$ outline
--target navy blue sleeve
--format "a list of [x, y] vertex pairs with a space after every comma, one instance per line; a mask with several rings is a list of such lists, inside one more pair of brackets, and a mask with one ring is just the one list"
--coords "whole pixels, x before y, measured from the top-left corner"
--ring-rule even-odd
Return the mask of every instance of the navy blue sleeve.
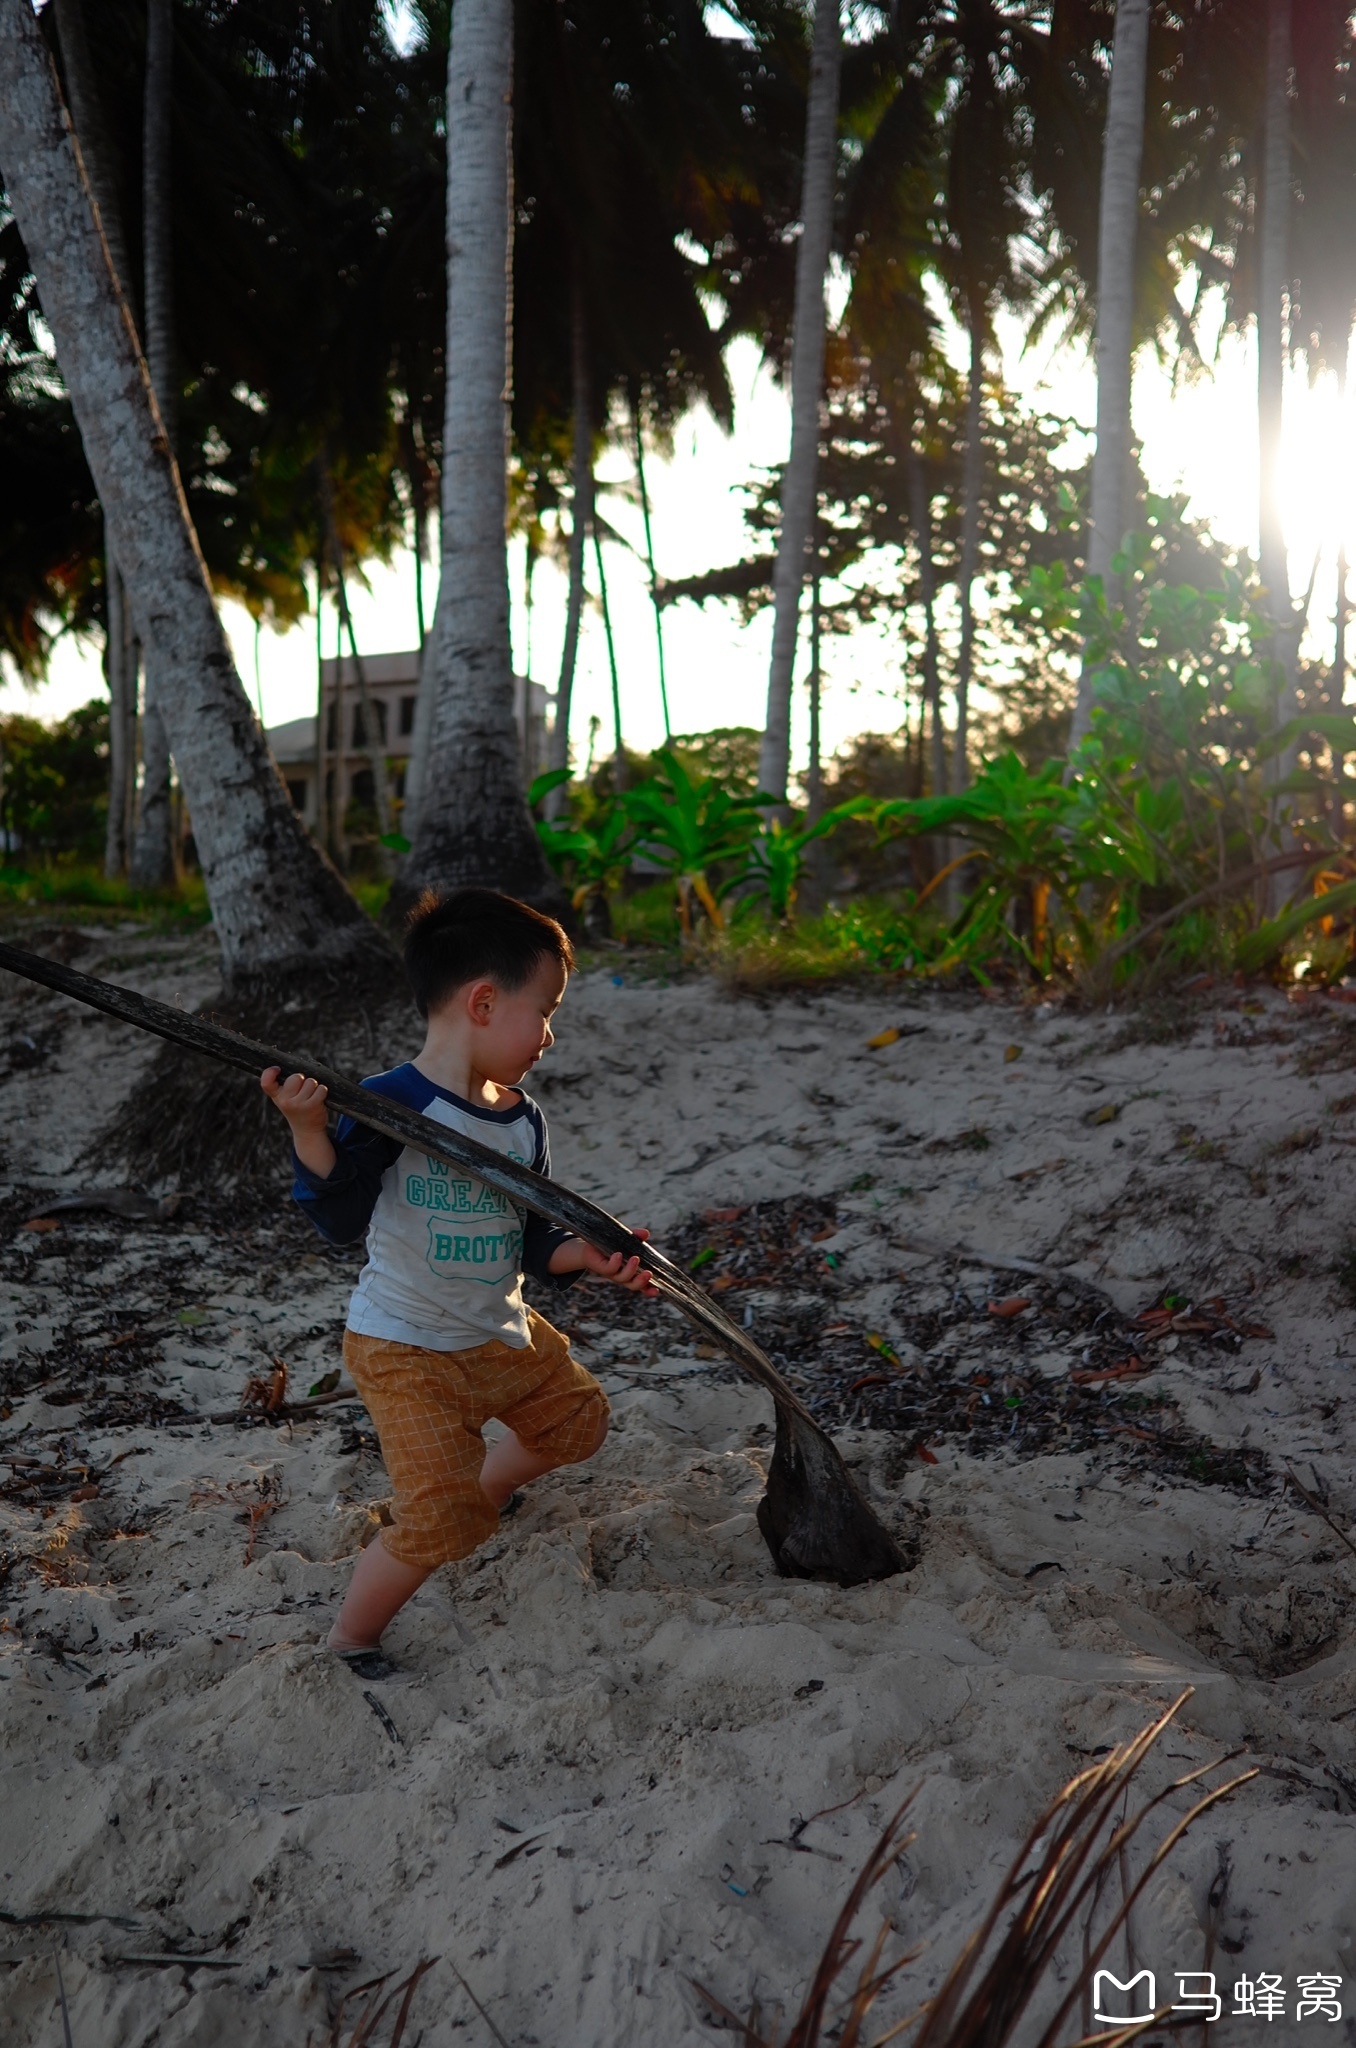
[[[578, 1271], [555, 1275], [549, 1271], [549, 1260], [560, 1245], [570, 1240], [574, 1234], [545, 1220], [534, 1212], [528, 1210], [524, 1228], [523, 1267], [526, 1274], [557, 1289], [564, 1290], [573, 1284], [580, 1276]], [[549, 1140], [544, 1117], [536, 1104], [528, 1101], [538, 1144], [532, 1164], [533, 1171], [550, 1178]]]
[[362, 1239], [377, 1201], [386, 1169], [401, 1155], [402, 1143], [343, 1117], [340, 1122], [333, 1139], [337, 1155], [336, 1166], [328, 1177], [317, 1175], [293, 1155], [293, 1197], [320, 1234], [333, 1244], [346, 1244]]

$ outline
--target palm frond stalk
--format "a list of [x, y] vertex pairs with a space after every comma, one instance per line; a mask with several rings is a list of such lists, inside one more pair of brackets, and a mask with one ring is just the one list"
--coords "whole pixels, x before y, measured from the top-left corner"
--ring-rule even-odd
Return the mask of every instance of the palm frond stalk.
[[[1155, 1873], [1195, 1821], [1258, 1773], [1248, 1769], [1204, 1794], [1168, 1828], [1133, 1881], [1126, 1881], [1127, 1851], [1156, 1810], [1230, 1759], [1222, 1759], [1175, 1779], [1131, 1814], [1123, 1803], [1150, 1752], [1193, 1692], [1189, 1687], [1162, 1715], [1064, 1786], [1033, 1826], [976, 1931], [968, 1940], [934, 1998], [867, 2042], [863, 2030], [869, 2010], [920, 1951], [914, 1948], [890, 1963], [882, 1963], [890, 1925], [883, 1923], [844, 2001], [833, 2003], [835, 1989], [864, 1944], [851, 1930], [870, 1893], [915, 1838], [904, 1830], [916, 1789], [889, 1820], [847, 1897], [790, 2031], [778, 2039], [764, 2031], [758, 2009], [741, 2021], [708, 1988], [694, 1985], [713, 2010], [742, 2029], [743, 2048], [816, 2048], [832, 2039], [836, 2048], [884, 2048], [918, 2025], [911, 2048], [1005, 2048], [1072, 1936], [1082, 1934], [1082, 1952], [1060, 2004], [1032, 2048], [1056, 2048], [1075, 2008]], [[1160, 2009], [1113, 2031], [1103, 2030], [1074, 2044], [1074, 2048], [1118, 2048], [1164, 2022], [1169, 2009]], [[1122, 1878], [1121, 1903], [1098, 1936], [1092, 1926], [1103, 1889], [1114, 1872]]]

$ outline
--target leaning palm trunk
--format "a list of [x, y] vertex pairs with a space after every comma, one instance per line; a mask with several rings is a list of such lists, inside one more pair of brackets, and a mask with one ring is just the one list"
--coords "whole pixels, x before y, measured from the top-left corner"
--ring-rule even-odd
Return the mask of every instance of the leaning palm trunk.
[[[1134, 290], [1151, 0], [1118, 0], [1103, 155], [1099, 221], [1096, 353], [1097, 413], [1087, 571], [1101, 578], [1110, 605], [1117, 594], [1111, 564], [1123, 541], [1130, 460]], [[1094, 672], [1084, 662], [1070, 735], [1070, 751], [1079, 746], [1090, 729]]]
[[759, 788], [778, 799], [785, 799], [790, 761], [791, 700], [801, 601], [815, 512], [825, 341], [824, 289], [832, 235], [841, 49], [840, 0], [816, 0], [807, 109], [801, 209], [802, 229], [797, 255], [792, 343], [792, 411], [790, 452], [782, 481], [781, 523], [774, 576], [774, 620], [765, 726], [759, 761]]
[[[569, 549], [567, 611], [548, 764], [553, 770], [569, 767], [569, 735], [572, 695], [584, 601], [585, 552], [593, 517], [593, 429], [588, 359], [588, 329], [582, 281], [576, 264], [572, 287], [571, 325], [572, 343], [572, 395], [573, 419], [571, 536]], [[562, 815], [566, 801], [563, 784], [551, 793], [549, 801], [552, 816]]]
[[380, 943], [359, 908], [303, 832], [234, 669], [174, 463], [77, 146], [68, 128], [52, 66], [28, 0], [0, 0], [0, 155], [10, 200], [35, 269], [58, 358], [138, 626], [166, 684], [161, 707], [187, 801], [227, 978], [244, 979], [369, 955]]
[[[171, 233], [172, 0], [148, 0], [143, 136], [143, 331], [147, 365], [169, 447], [178, 452], [178, 385], [174, 326]], [[161, 692], [153, 659], [147, 662], [142, 729], [142, 791], [130, 864], [130, 880], [139, 887], [169, 886], [176, 877], [172, 838], [171, 757], [160, 701]]]
[[526, 805], [513, 703], [506, 534], [510, 364], [512, 0], [457, 0], [448, 61], [448, 301], [442, 511], [443, 558], [436, 635], [436, 697], [414, 841], [391, 900], [396, 912], [429, 886], [488, 884], [540, 902], [556, 894]]

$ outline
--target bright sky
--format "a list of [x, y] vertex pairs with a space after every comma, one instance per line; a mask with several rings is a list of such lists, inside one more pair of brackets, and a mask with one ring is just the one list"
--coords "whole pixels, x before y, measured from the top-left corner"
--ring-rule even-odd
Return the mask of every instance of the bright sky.
[[[738, 342], [729, 357], [737, 404], [735, 433], [728, 438], [703, 411], [680, 426], [670, 462], [648, 461], [656, 558], [661, 575], [675, 579], [734, 561], [746, 551], [743, 486], [786, 457], [789, 439], [788, 403], [751, 343]], [[1230, 543], [1255, 547], [1257, 487], [1255, 372], [1251, 339], [1225, 339], [1214, 372], [1173, 390], [1170, 375], [1146, 354], [1137, 366], [1133, 410], [1151, 486], [1187, 489], [1194, 512]], [[1336, 536], [1343, 527], [1356, 545], [1351, 465], [1352, 427], [1331, 380], [1312, 389], [1298, 371], [1287, 389], [1285, 502], [1293, 587], [1306, 588], [1315, 551], [1323, 550], [1310, 625], [1313, 646], [1331, 646]], [[772, 630], [770, 608], [745, 629], [729, 606], [680, 604], [665, 612], [666, 668], [675, 731], [761, 723]], [[884, 631], [826, 640], [823, 721], [826, 752], [864, 730], [894, 730], [900, 723], [900, 652]], [[627, 742], [644, 750], [663, 741], [654, 622], [643, 565], [630, 551], [610, 546], [606, 564]], [[316, 700], [314, 620], [281, 635], [255, 629], [241, 607], [227, 604], [224, 615], [244, 683], [270, 726], [308, 713]], [[1024, 357], [1016, 329], [1002, 336], [1009, 385], [1029, 400], [1090, 426], [1096, 409], [1094, 381], [1085, 352], [1052, 344]], [[408, 555], [370, 573], [370, 590], [355, 592], [353, 606], [360, 647], [373, 654], [410, 648], [416, 641], [413, 563]], [[57, 648], [49, 681], [34, 697], [6, 676], [0, 706], [57, 718], [103, 689], [98, 651], [66, 642]], [[588, 752], [590, 718], [600, 718], [599, 750], [612, 746], [611, 692], [602, 617], [595, 603], [584, 616], [571, 733], [578, 757]], [[554, 689], [565, 611], [565, 578], [545, 562], [537, 570], [529, 656], [532, 676]], [[520, 547], [511, 566], [515, 661], [521, 669], [529, 657]], [[641, 549], [640, 514], [614, 496], [605, 502], [608, 519]], [[620, 451], [603, 460], [600, 482], [627, 480], [631, 461]], [[807, 738], [805, 692], [797, 691], [795, 747], [803, 762]], [[325, 647], [334, 650], [336, 623], [327, 605]]]

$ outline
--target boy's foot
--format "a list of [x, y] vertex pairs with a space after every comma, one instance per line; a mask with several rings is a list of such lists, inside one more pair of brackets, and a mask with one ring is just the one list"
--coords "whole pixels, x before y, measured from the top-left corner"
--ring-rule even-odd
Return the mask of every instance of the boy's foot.
[[517, 1490], [511, 1494], [499, 1511], [500, 1520], [507, 1519], [516, 1514], [526, 1502], [526, 1495], [523, 1491]]
[[366, 1681], [379, 1681], [398, 1675], [399, 1667], [379, 1648], [373, 1648], [334, 1652], [352, 1674]]

